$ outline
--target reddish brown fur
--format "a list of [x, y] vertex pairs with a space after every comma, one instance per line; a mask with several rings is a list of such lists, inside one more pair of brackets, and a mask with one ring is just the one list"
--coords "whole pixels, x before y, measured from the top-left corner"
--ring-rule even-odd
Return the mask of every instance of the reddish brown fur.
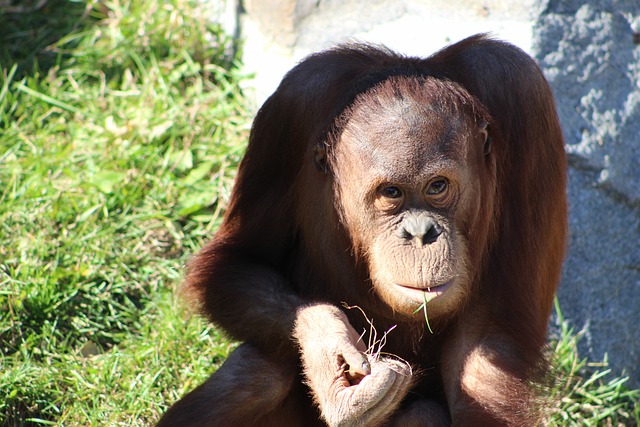
[[[369, 327], [358, 310], [344, 310], [349, 322], [338, 310], [342, 302], [361, 307], [374, 322], [379, 334], [395, 325], [383, 350], [409, 362], [414, 368], [413, 382], [393, 385], [383, 401], [389, 405], [359, 419], [371, 425], [390, 423], [420, 425], [521, 426], [536, 425], [528, 383], [542, 364], [541, 349], [545, 341], [547, 323], [560, 272], [566, 236], [565, 161], [563, 141], [550, 88], [533, 60], [514, 46], [477, 35], [449, 47], [427, 59], [406, 58], [382, 49], [366, 46], [348, 46], [313, 55], [291, 70], [257, 115], [224, 222], [212, 241], [191, 261], [184, 289], [201, 304], [204, 313], [236, 339], [246, 342], [213, 377], [170, 409], [159, 425], [168, 426], [323, 425], [304, 382], [305, 378], [317, 402], [325, 401], [322, 416], [329, 421], [343, 391], [324, 392], [320, 367], [328, 354], [351, 363], [350, 372], [336, 371], [351, 392], [360, 380], [390, 368], [362, 355], [352, 336]], [[413, 105], [409, 115], [434, 119], [432, 130], [418, 136], [435, 148], [437, 128], [446, 134], [449, 117], [459, 117], [461, 127], [453, 133], [447, 159], [461, 158], [459, 199], [436, 211], [450, 234], [449, 248], [462, 245], [456, 258], [464, 260], [455, 298], [434, 300], [433, 335], [426, 330], [423, 318], [397, 310], [375, 290], [379, 278], [371, 277], [371, 240], [386, 230], [385, 216], [354, 199], [357, 188], [348, 187], [341, 171], [351, 160], [365, 181], [369, 175], [356, 167], [363, 160], [350, 157], [345, 129], [372, 116], [391, 104], [394, 96], [429, 105], [436, 110], [418, 113]], [[491, 153], [484, 155], [479, 130], [483, 121], [490, 121]], [[366, 127], [351, 135], [387, 135], [375, 120], [368, 132]], [[416, 145], [407, 149], [425, 159], [433, 159]], [[400, 165], [405, 151], [391, 151]], [[453, 260], [437, 260], [445, 271]], [[388, 173], [401, 175], [405, 167], [397, 167]], [[358, 425], [347, 418], [343, 425]], [[393, 369], [405, 376], [402, 366]]]

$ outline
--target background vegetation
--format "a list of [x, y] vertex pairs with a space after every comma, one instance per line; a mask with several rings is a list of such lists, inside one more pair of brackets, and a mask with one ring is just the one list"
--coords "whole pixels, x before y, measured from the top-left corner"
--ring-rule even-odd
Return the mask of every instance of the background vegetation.
[[[244, 77], [235, 59], [235, 44], [215, 21], [215, 1], [179, 0], [48, 0], [43, 8], [29, 13], [0, 13], [0, 426], [55, 425], [82, 426], [151, 425], [172, 402], [210, 375], [235, 345], [214, 328], [181, 308], [174, 293], [185, 262], [216, 229], [228, 198], [235, 169], [246, 144], [251, 114], [238, 86]], [[552, 344], [555, 376], [546, 392], [552, 402], [548, 425], [637, 425], [640, 421], [640, 391], [625, 388], [623, 379], [609, 377], [604, 365], [590, 367], [576, 355], [575, 336], [560, 318], [561, 334]]]

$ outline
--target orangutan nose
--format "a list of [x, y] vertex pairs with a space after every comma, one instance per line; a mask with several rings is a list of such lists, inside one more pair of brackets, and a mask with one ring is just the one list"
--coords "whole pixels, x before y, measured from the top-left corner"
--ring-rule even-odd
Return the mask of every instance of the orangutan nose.
[[430, 216], [426, 214], [419, 215], [409, 215], [402, 221], [400, 229], [400, 235], [403, 239], [410, 240], [418, 240], [423, 245], [434, 243], [443, 230], [441, 226]]

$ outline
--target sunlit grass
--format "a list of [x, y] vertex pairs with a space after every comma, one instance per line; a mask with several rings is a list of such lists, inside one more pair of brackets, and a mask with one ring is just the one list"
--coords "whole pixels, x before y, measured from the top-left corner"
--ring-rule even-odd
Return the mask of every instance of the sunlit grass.
[[617, 378], [610, 375], [606, 360], [595, 363], [579, 357], [577, 346], [582, 334], [574, 331], [563, 317], [557, 299], [555, 306], [558, 323], [560, 327], [559, 335], [552, 341], [551, 354], [552, 367], [549, 388], [544, 391], [548, 397], [547, 426], [583, 427], [592, 426], [640, 426], [640, 390], [632, 390], [627, 387], [628, 377]]
[[249, 121], [237, 84], [240, 77], [234, 65], [232, 42], [198, 1], [146, 1], [90, 3], [52, 0], [40, 13], [77, 18], [72, 32], [41, 48], [49, 55], [50, 68], [41, 68], [38, 55], [14, 50], [15, 62], [3, 63], [0, 79], [0, 352], [0, 425], [53, 421], [71, 425], [148, 425], [172, 401], [214, 369], [227, 353], [230, 343], [197, 318], [188, 319], [176, 309], [173, 293], [185, 260], [215, 228], [228, 197], [236, 165], [244, 148]]

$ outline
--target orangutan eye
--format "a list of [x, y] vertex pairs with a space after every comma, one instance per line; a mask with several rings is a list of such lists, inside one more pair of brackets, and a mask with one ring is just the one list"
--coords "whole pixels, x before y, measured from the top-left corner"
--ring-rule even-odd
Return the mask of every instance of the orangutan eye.
[[447, 181], [443, 179], [439, 179], [437, 180], [432, 182], [427, 189], [426, 193], [429, 195], [436, 195], [440, 194], [446, 190], [447, 188]]
[[402, 192], [398, 187], [392, 186], [386, 186], [388, 187], [383, 187], [380, 191], [381, 195], [386, 198], [395, 199], [402, 197]]

